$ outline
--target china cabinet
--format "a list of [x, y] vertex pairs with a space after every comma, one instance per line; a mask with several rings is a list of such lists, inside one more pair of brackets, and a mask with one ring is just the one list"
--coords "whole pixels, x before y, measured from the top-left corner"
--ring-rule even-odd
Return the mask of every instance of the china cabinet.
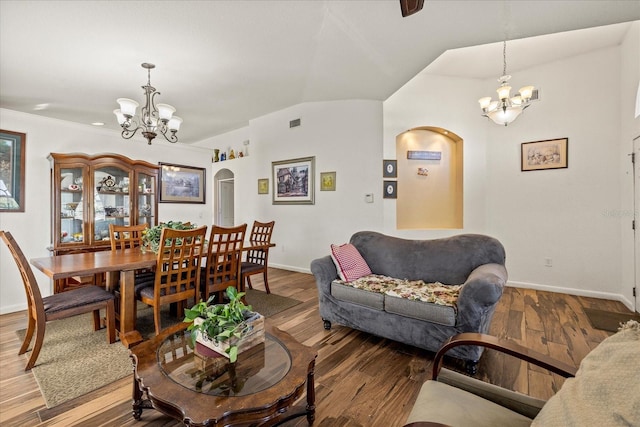
[[[102, 154], [96, 155], [51, 153], [49, 157], [51, 169], [51, 251], [56, 255], [69, 253], [106, 250], [110, 249], [109, 232], [109, 224], [132, 225], [147, 223], [149, 227], [157, 225], [157, 201], [158, 175], [159, 167], [145, 161], [133, 160], [119, 154]], [[89, 277], [55, 282], [54, 289], [56, 293], [89, 283], [102, 284], [103, 277]]]

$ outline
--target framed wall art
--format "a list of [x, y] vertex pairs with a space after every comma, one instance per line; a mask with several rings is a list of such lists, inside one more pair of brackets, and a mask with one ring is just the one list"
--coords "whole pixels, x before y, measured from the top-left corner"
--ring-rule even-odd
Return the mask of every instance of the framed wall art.
[[383, 198], [396, 199], [397, 197], [397, 181], [384, 181], [383, 184]]
[[521, 143], [521, 171], [528, 171], [552, 169], [564, 168], [568, 168], [568, 138], [561, 138], [557, 139]]
[[263, 179], [258, 179], [258, 194], [268, 194], [269, 190], [269, 181], [268, 177]]
[[383, 160], [383, 177], [388, 178], [396, 178], [397, 176], [397, 160]]
[[272, 162], [273, 199], [272, 204], [314, 204], [314, 181], [315, 157], [306, 157], [302, 158]]
[[320, 191], [336, 191], [336, 172], [321, 172], [320, 175]]
[[0, 212], [25, 212], [25, 154], [26, 134], [22, 133], [5, 130], [0, 130]]
[[201, 168], [165, 163], [159, 163], [160, 167], [160, 189], [159, 202], [168, 203], [205, 203], [205, 176], [206, 170]]

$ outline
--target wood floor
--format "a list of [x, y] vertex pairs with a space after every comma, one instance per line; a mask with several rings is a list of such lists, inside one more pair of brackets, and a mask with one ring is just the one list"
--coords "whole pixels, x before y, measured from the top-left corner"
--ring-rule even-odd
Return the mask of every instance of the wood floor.
[[[432, 354], [422, 350], [335, 325], [331, 331], [325, 331], [319, 317], [315, 281], [311, 275], [270, 268], [270, 288], [273, 293], [298, 299], [303, 303], [271, 318], [278, 327], [291, 334], [299, 341], [317, 350], [316, 377], [316, 426], [327, 427], [386, 427], [403, 426], [421, 385], [426, 377]], [[16, 355], [20, 346], [15, 331], [26, 326], [26, 313], [0, 315], [0, 425], [7, 426], [176, 426], [180, 424], [152, 410], [144, 410], [141, 422], [131, 417], [131, 377], [126, 378], [80, 398], [47, 410], [33, 375], [24, 371], [26, 357]], [[581, 307], [590, 307], [614, 311], [628, 311], [618, 302], [507, 287], [491, 324], [491, 333], [500, 337], [505, 337], [576, 366], [589, 351], [610, 334], [592, 328]], [[549, 398], [562, 384], [562, 378], [489, 351], [480, 360], [478, 376], [493, 383], [542, 398]], [[263, 289], [263, 283], [255, 275], [254, 288]], [[307, 424], [299, 421], [296, 426]]]

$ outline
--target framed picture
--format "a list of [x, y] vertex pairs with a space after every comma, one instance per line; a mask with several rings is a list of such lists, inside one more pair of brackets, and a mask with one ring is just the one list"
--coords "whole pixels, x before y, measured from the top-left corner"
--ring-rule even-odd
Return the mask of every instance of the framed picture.
[[0, 130], [0, 212], [25, 212], [25, 154], [26, 134], [22, 133], [5, 130]]
[[336, 191], [336, 172], [321, 172], [320, 175], [320, 191]]
[[314, 174], [315, 156], [295, 159], [272, 162], [273, 200], [273, 204], [314, 204]]
[[383, 197], [385, 198], [396, 199], [397, 197], [397, 181], [384, 181], [383, 184]]
[[160, 191], [159, 202], [170, 203], [205, 203], [205, 169], [187, 166], [164, 163], [160, 163]]
[[397, 177], [397, 160], [383, 160], [383, 177], [388, 178], [393, 178]]
[[529, 142], [521, 144], [521, 171], [529, 171], [551, 169], [568, 168], [568, 138], [561, 138], [559, 139]]
[[258, 179], [258, 194], [268, 194], [269, 190], [269, 181], [268, 177], [263, 179]]

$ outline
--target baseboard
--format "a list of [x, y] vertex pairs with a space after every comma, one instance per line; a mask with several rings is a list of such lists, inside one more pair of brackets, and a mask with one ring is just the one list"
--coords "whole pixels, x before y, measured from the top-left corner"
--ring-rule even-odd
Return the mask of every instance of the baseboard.
[[286, 265], [276, 264], [269, 262], [269, 267], [285, 270], [302, 273], [311, 274], [311, 273], [310, 269], [305, 269], [297, 267]]
[[512, 287], [530, 289], [550, 292], [561, 293], [572, 295], [589, 297], [603, 299], [618, 301], [625, 305], [630, 311], [634, 311], [634, 304], [623, 295], [606, 292], [595, 291], [572, 288], [559, 287], [525, 282], [508, 281], [506, 285]]

